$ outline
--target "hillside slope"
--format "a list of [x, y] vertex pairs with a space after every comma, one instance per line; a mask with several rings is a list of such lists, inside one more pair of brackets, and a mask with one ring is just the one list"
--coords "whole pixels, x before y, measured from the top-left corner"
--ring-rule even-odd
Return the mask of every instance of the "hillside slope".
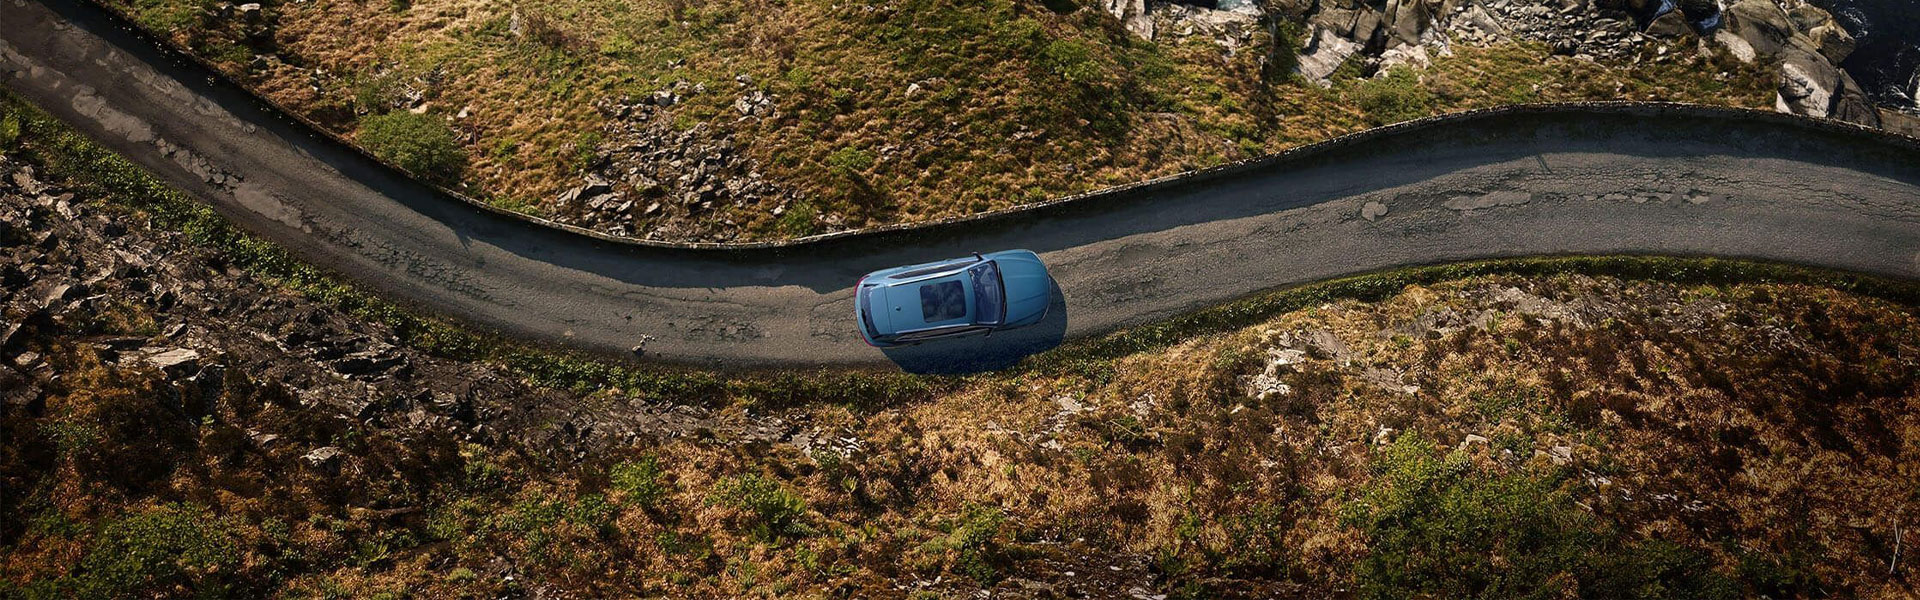
[[1920, 483], [1920, 319], [1911, 285], [1739, 263], [1634, 259], [1517, 263], [1510, 272], [1409, 285], [1392, 275], [1318, 288], [1066, 347], [1002, 375], [954, 378], [789, 373], [746, 378], [591, 363], [506, 348], [385, 304], [301, 267], [48, 121], [6, 105], [0, 121], [0, 431], [0, 597], [952, 597], [988, 588], [1005, 597], [1541, 596], [1619, 598], [1902, 596], [1917, 590], [1911, 563], [1898, 558]]
[[1718, 50], [1689, 51], [1689, 40], [1603, 38], [1626, 46], [1601, 56], [1564, 55], [1549, 43], [1518, 35], [1445, 42], [1452, 30], [1422, 32], [1438, 45], [1425, 71], [1382, 70], [1376, 58], [1338, 56], [1326, 88], [1290, 73], [1287, 64], [1308, 31], [1281, 7], [1262, 19], [1224, 10], [1166, 21], [1151, 41], [1132, 31], [1099, 4], [1077, 0], [899, 0], [853, 4], [820, 0], [573, 0], [533, 3], [478, 1], [204, 3], [198, 0], [106, 0], [147, 27], [217, 64], [264, 95], [420, 173], [505, 206], [620, 235], [684, 241], [771, 239], [977, 213], [1210, 166], [1429, 114], [1510, 103], [1582, 100], [1664, 100], [1768, 108], [1774, 100], [1771, 65], [1741, 63]]

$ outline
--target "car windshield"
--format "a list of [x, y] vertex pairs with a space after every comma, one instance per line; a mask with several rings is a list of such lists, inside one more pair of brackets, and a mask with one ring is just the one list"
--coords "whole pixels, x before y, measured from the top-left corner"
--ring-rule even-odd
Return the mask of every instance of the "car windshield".
[[989, 261], [969, 269], [969, 273], [976, 296], [976, 322], [984, 324], [997, 324], [1004, 320], [1005, 297], [1002, 279], [999, 270], [994, 262]]
[[945, 280], [919, 286], [919, 293], [923, 318], [926, 323], [937, 323], [962, 318], [967, 314], [965, 295], [965, 287], [960, 280]]

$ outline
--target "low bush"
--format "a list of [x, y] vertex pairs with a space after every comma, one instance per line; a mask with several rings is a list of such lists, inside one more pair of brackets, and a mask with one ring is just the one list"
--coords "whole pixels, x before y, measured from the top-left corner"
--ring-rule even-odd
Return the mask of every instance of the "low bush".
[[464, 170], [466, 157], [452, 130], [442, 118], [433, 115], [399, 111], [369, 117], [362, 122], [358, 139], [362, 145], [379, 157], [414, 174], [442, 183], [450, 183], [458, 180]]
[[88, 545], [74, 572], [61, 578], [39, 582], [24, 588], [5, 591], [26, 598], [115, 598], [181, 596], [183, 591], [197, 591], [199, 597], [225, 597], [223, 578], [240, 563], [240, 551], [224, 521], [215, 518], [201, 507], [170, 503], [108, 522]]
[[611, 488], [622, 493], [620, 500], [627, 504], [645, 507], [651, 507], [672, 492], [673, 486], [663, 478], [664, 472], [656, 457], [648, 456], [632, 461], [621, 462], [610, 470], [609, 476]]
[[1412, 432], [1381, 449], [1373, 464], [1374, 477], [1360, 497], [1343, 508], [1342, 523], [1361, 529], [1368, 541], [1368, 554], [1354, 569], [1361, 598], [1549, 598], [1572, 597], [1627, 598], [1733, 598], [1741, 591], [1730, 578], [1712, 569], [1712, 559], [1699, 551], [1658, 540], [1630, 541], [1578, 506], [1553, 473], [1492, 474], [1476, 470], [1460, 453], [1440, 455], [1434, 443]]
[[1356, 84], [1352, 89], [1351, 98], [1366, 114], [1373, 125], [1384, 125], [1421, 118], [1429, 115], [1436, 101], [1432, 92], [1422, 85], [1417, 74], [1409, 69], [1402, 67], [1389, 70], [1386, 74]]
[[806, 510], [805, 502], [778, 481], [758, 474], [748, 474], [723, 479], [715, 486], [711, 501], [717, 504], [747, 511], [751, 517], [749, 526], [752, 536], [763, 541], [772, 542], [784, 537], [801, 537], [811, 532], [803, 521]]

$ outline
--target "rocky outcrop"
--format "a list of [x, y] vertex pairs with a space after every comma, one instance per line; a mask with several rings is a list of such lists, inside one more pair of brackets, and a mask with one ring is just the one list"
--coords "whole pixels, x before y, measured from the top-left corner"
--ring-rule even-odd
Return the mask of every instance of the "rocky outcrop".
[[1878, 111], [1850, 75], [1836, 65], [1852, 52], [1856, 44], [1829, 13], [1809, 5], [1797, 6], [1790, 13], [1773, 0], [1738, 0], [1725, 10], [1724, 27], [1714, 34], [1713, 40], [1742, 61], [1780, 61], [1779, 86], [1776, 97], [1776, 110], [1809, 116], [1836, 119], [1877, 127], [1881, 124]]
[[[798, 193], [765, 177], [756, 162], [742, 152], [732, 136], [703, 123], [684, 130], [674, 126], [666, 110], [681, 100], [683, 94], [709, 93], [703, 87], [678, 85], [639, 99], [607, 100], [597, 106], [609, 120], [601, 132], [603, 141], [595, 148], [583, 149], [594, 157], [580, 183], [559, 195], [556, 204], [558, 214], [570, 223], [616, 235], [704, 241], [730, 241], [739, 235], [741, 227], [722, 212], [726, 208], [749, 208], [779, 216], [800, 199]], [[741, 89], [734, 106], [742, 120], [764, 118], [778, 110], [774, 97], [751, 87], [751, 80], [743, 76], [735, 82]]]
[[1296, 71], [1308, 80], [1317, 82], [1324, 86], [1329, 84], [1329, 77], [1352, 56], [1361, 50], [1361, 45], [1350, 40], [1333, 30], [1322, 27], [1317, 27], [1300, 53]]
[[[1626, 0], [1616, 5], [1579, 0], [1530, 1], [1520, 0], [1389, 0], [1382, 2], [1339, 0], [1304, 11], [1308, 27], [1297, 72], [1310, 81], [1328, 85], [1328, 75], [1349, 59], [1364, 60], [1360, 73], [1375, 73], [1396, 67], [1425, 68], [1433, 57], [1451, 55], [1453, 42], [1487, 45], [1513, 39], [1546, 43], [1558, 54], [1588, 58], [1632, 56], [1649, 38], [1635, 29]], [[1677, 15], [1660, 31], [1676, 36], [1685, 34], [1691, 26]]]
[[[150, 375], [159, 383], [152, 402], [168, 415], [196, 427], [228, 427], [209, 408], [229, 385], [263, 390], [316, 423], [349, 423], [408, 436], [429, 432], [471, 442], [505, 442], [569, 461], [586, 452], [647, 439], [698, 437], [726, 444], [786, 442], [798, 426], [774, 416], [720, 413], [701, 407], [616, 398], [611, 402], [529, 384], [525, 375], [488, 361], [464, 361], [429, 354], [406, 345], [408, 338], [390, 326], [264, 282], [235, 265], [230, 255], [198, 249], [185, 234], [153, 229], [130, 208], [79, 196], [0, 154], [0, 420], [46, 417], [49, 395], [73, 387], [62, 379], [78, 356], [88, 356], [112, 378]], [[315, 444], [290, 451], [312, 468], [335, 468], [358, 459], [338, 446]], [[298, 444], [283, 432], [240, 437], [252, 450]], [[106, 314], [139, 315], [114, 331], [98, 332]]]
[[1153, 39], [1155, 34], [1154, 22], [1149, 10], [1149, 0], [1101, 0], [1103, 8], [1121, 22], [1128, 30], [1145, 39]]

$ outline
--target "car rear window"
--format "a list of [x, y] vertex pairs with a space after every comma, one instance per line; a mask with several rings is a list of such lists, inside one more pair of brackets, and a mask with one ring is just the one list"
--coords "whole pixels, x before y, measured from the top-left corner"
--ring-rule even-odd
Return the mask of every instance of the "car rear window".
[[876, 306], [885, 307], [881, 297], [882, 288], [877, 285], [861, 291], [865, 294], [866, 299], [863, 309], [859, 311], [868, 332], [879, 336], [879, 330], [875, 327], [872, 317], [872, 313]]
[[957, 279], [921, 285], [919, 291], [923, 317], [927, 323], [935, 323], [957, 319], [966, 316], [965, 286]]

